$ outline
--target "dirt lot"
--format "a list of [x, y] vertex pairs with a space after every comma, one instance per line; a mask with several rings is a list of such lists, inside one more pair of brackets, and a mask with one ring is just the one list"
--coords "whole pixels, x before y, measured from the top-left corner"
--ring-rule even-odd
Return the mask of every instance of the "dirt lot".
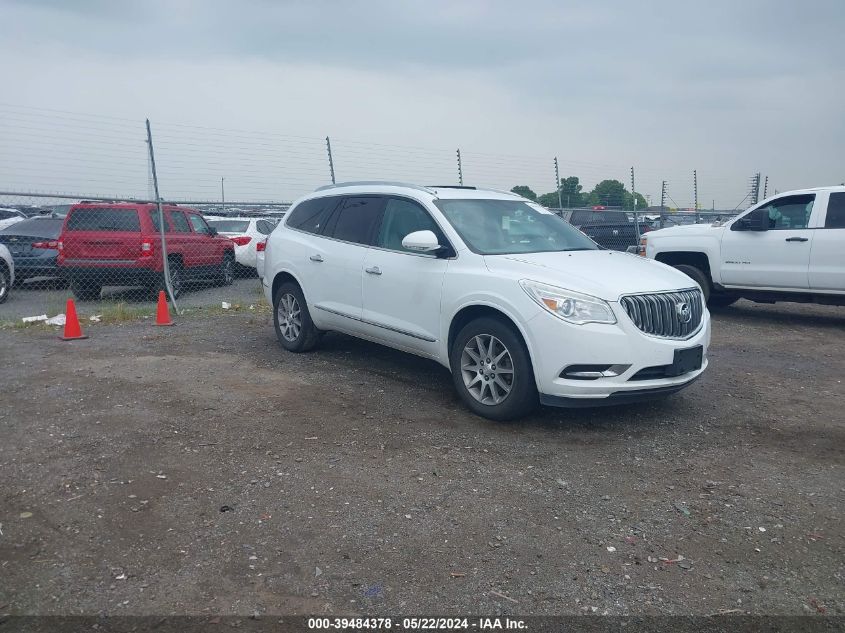
[[339, 335], [328, 335], [320, 352], [297, 356], [279, 350], [266, 315], [238, 313], [186, 318], [176, 327], [155, 329], [147, 321], [89, 327], [90, 340], [63, 343], [43, 328], [0, 331], [0, 614], [251, 614], [332, 613], [708, 614], [725, 611], [788, 614], [845, 614], [844, 502], [845, 498], [845, 309], [790, 305], [758, 306], [743, 302], [716, 315], [710, 370], [697, 384], [667, 401], [634, 407], [575, 411], [547, 409], [521, 424], [498, 425], [473, 416], [459, 405], [446, 372], [436, 364]]

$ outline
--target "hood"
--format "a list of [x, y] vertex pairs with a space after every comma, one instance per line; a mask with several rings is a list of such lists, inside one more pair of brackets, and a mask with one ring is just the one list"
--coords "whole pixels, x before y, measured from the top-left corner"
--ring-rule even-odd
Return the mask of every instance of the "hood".
[[617, 301], [620, 296], [628, 294], [670, 291], [695, 287], [695, 282], [679, 271], [662, 263], [636, 255], [609, 250], [591, 250], [484, 256], [486, 264], [491, 273], [516, 279], [529, 279], [598, 297], [610, 301]]

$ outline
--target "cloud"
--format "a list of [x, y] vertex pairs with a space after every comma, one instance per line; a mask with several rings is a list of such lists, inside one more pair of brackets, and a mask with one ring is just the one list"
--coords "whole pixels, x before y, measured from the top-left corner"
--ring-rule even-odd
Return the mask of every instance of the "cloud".
[[[691, 170], [699, 170], [701, 198], [732, 206], [744, 195], [748, 176], [758, 170], [771, 174], [779, 189], [842, 181], [840, 151], [845, 142], [842, 112], [845, 46], [840, 35], [845, 5], [837, 0], [813, 2], [812, 8], [786, 1], [710, 2], [706, 6], [674, 2], [484, 2], [472, 0], [418, 3], [387, 1], [313, 2], [58, 2], [0, 2], [0, 55], [13, 62], [0, 70], [8, 101], [32, 106], [61, 104], [64, 109], [173, 122], [198, 121], [207, 126], [326, 136], [400, 146], [442, 148], [448, 165], [456, 146], [477, 159], [475, 174], [500, 187], [526, 181], [541, 190], [553, 188], [553, 177], [544, 171], [554, 157], [589, 184], [606, 175], [625, 179], [629, 165], [636, 165], [647, 193], [657, 194], [663, 178], [677, 184], [679, 204], [691, 203]], [[396, 165], [370, 163], [370, 172]], [[499, 168], [481, 154], [497, 155]], [[440, 162], [420, 170], [439, 172]]]

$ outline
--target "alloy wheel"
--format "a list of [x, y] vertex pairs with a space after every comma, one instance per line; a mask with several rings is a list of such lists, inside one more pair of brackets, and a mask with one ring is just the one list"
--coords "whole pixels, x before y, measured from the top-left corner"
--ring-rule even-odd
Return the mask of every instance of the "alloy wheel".
[[277, 310], [277, 318], [280, 330], [282, 335], [287, 341], [292, 342], [296, 341], [299, 337], [302, 329], [301, 310], [296, 297], [289, 293], [285, 293], [280, 299]]
[[0, 269], [0, 302], [4, 299], [8, 291], [9, 280], [5, 270]]
[[461, 372], [464, 385], [471, 396], [480, 403], [488, 405], [498, 405], [508, 397], [513, 386], [515, 377], [513, 361], [510, 353], [503, 343], [496, 337], [488, 334], [479, 334], [468, 340], [461, 354]]

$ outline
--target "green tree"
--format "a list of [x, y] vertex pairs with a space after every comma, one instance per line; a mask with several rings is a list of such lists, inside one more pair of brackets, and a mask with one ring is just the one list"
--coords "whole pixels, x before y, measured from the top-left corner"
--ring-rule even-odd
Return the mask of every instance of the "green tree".
[[558, 208], [559, 204], [559, 201], [557, 192], [543, 194], [538, 197], [537, 202], [543, 206], [550, 208]]
[[511, 192], [522, 196], [531, 200], [536, 201], [538, 197], [536, 193], [532, 189], [526, 185], [517, 185], [512, 188]]
[[630, 196], [621, 182], [617, 180], [603, 180], [595, 186], [593, 190], [589, 195], [588, 201], [590, 205], [613, 206], [625, 207], [627, 201], [626, 196]]
[[582, 187], [578, 176], [572, 176], [561, 179], [560, 183], [561, 193], [561, 200], [564, 207], [578, 207], [583, 205]]

